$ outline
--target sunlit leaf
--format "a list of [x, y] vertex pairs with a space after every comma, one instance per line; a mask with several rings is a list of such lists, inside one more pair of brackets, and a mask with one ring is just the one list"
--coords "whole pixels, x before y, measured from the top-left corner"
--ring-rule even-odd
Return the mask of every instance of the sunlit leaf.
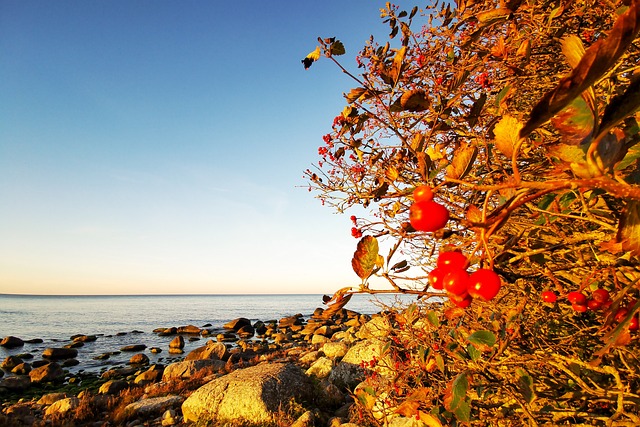
[[476, 15], [478, 22], [478, 27], [483, 27], [491, 25], [508, 19], [512, 12], [510, 9], [504, 8], [498, 8], [488, 11], [482, 12]]
[[636, 200], [629, 200], [623, 212], [619, 222], [618, 231], [615, 239], [622, 244], [622, 249], [625, 251], [631, 251], [635, 256], [640, 256], [640, 201]]
[[568, 63], [572, 69], [576, 68], [584, 55], [586, 51], [583, 45], [581, 40], [578, 36], [571, 34], [562, 39], [561, 44], [562, 51], [566, 58]]
[[482, 93], [478, 99], [473, 104], [467, 117], [467, 120], [470, 127], [474, 127], [481, 115], [482, 111], [487, 99], [486, 93]]
[[403, 110], [407, 111], [416, 112], [424, 111], [428, 109], [430, 104], [427, 94], [424, 90], [411, 90], [404, 92], [400, 99], [400, 104]]
[[640, 77], [638, 77], [628, 87], [623, 94], [615, 97], [610, 101], [605, 109], [599, 128], [599, 133], [607, 132], [627, 117], [631, 115], [640, 109]]
[[317, 46], [315, 50], [309, 53], [302, 61], [303, 64], [305, 69], [309, 68], [313, 62], [317, 61], [320, 57], [321, 51], [320, 46]]
[[446, 409], [454, 414], [458, 420], [464, 422], [469, 421], [470, 417], [470, 406], [466, 399], [466, 396], [469, 386], [467, 377], [465, 373], [461, 373], [451, 382], [447, 386], [444, 393], [443, 402]]
[[428, 318], [427, 319], [431, 325], [437, 328], [440, 324], [437, 314], [433, 311], [429, 311], [426, 316]]
[[515, 150], [519, 144], [519, 133], [522, 125], [516, 118], [508, 116], [503, 116], [494, 128], [495, 141], [495, 145], [498, 150], [503, 153], [506, 157], [511, 158]]
[[521, 137], [526, 137], [539, 126], [548, 120], [594, 83], [616, 62], [629, 46], [640, 29], [640, 7], [638, 1], [633, 1], [629, 9], [617, 19], [612, 29], [606, 38], [600, 39], [589, 48], [571, 74], [560, 81], [556, 88], [545, 94], [532, 110], [528, 121], [521, 131]]
[[419, 410], [418, 415], [418, 419], [428, 427], [443, 427], [443, 425], [440, 421], [439, 419], [432, 415]]
[[394, 86], [396, 85], [401, 75], [403, 68], [404, 59], [406, 52], [407, 48], [408, 47], [404, 46], [398, 50], [394, 58], [392, 66], [390, 72], [390, 76], [392, 80]]
[[364, 281], [371, 275], [378, 261], [378, 255], [379, 248], [377, 239], [373, 236], [367, 235], [360, 239], [358, 243], [357, 248], [352, 259], [352, 266], [357, 275]]
[[477, 155], [477, 147], [471, 145], [465, 144], [455, 151], [451, 163], [447, 168], [447, 177], [454, 179], [461, 179], [469, 173]]
[[353, 294], [349, 292], [353, 289], [350, 287], [341, 288], [341, 289], [334, 293], [332, 297], [328, 299], [323, 296], [323, 302], [329, 306], [325, 309], [322, 314], [322, 318], [329, 319], [334, 315], [338, 313], [349, 301]]

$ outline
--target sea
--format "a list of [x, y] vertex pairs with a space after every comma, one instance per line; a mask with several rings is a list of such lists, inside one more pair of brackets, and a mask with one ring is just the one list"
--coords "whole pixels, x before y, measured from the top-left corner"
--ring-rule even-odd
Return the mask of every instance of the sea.
[[[222, 326], [229, 321], [241, 317], [249, 318], [252, 322], [276, 320], [299, 313], [308, 319], [317, 307], [324, 307], [322, 295], [309, 294], [194, 295], [61, 296], [19, 295], [0, 294], [0, 339], [7, 336], [15, 336], [25, 340], [42, 340], [42, 342], [27, 343], [22, 347], [11, 349], [0, 347], [0, 361], [11, 355], [17, 355], [27, 362], [42, 359], [41, 355], [44, 349], [50, 347], [62, 347], [72, 342], [71, 337], [75, 335], [96, 335], [97, 339], [78, 348], [78, 365], [66, 367], [70, 375], [81, 373], [96, 374], [112, 368], [125, 367], [133, 353], [121, 352], [122, 347], [134, 344], [144, 344], [148, 348], [144, 351], [153, 363], [167, 364], [181, 359], [191, 350], [205, 344], [207, 339], [214, 339], [218, 331], [223, 331]], [[355, 294], [345, 308], [364, 314], [373, 314], [391, 306], [398, 306], [409, 302], [408, 298], [386, 295]], [[159, 328], [179, 327], [187, 325], [205, 327], [213, 332], [211, 337], [185, 337], [185, 353], [181, 355], [168, 354], [168, 344], [175, 336], [160, 336], [152, 331]], [[156, 354], [149, 351], [152, 346], [163, 350]], [[97, 358], [108, 353], [108, 358]]]

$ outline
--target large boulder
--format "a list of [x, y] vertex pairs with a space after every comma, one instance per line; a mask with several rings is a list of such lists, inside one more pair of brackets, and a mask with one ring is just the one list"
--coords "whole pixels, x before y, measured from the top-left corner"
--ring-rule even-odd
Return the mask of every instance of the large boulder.
[[20, 347], [24, 345], [24, 341], [21, 339], [17, 337], [13, 336], [8, 336], [3, 338], [0, 342], [0, 346], [7, 348], [13, 348]]
[[63, 379], [65, 374], [62, 368], [59, 364], [53, 362], [33, 369], [29, 372], [29, 376], [32, 383], [54, 382]]
[[77, 349], [73, 348], [67, 348], [61, 347], [63, 348], [47, 348], [42, 352], [42, 357], [48, 359], [69, 359], [77, 357], [78, 353]]
[[177, 328], [177, 333], [182, 334], [187, 334], [198, 335], [200, 334], [202, 330], [198, 327], [194, 325], [187, 325], [185, 326], [181, 326]]
[[229, 352], [227, 346], [224, 344], [219, 342], [215, 342], [212, 340], [208, 340], [205, 346], [199, 347], [191, 351], [185, 358], [185, 360], [203, 360], [207, 359], [218, 360], [227, 360], [229, 357]]
[[169, 343], [169, 348], [173, 348], [182, 349], [184, 348], [185, 344], [184, 338], [182, 336], [178, 335]]
[[56, 414], [60, 414], [63, 415], [79, 406], [80, 400], [76, 397], [69, 397], [62, 399], [58, 400], [53, 403], [46, 409], [45, 414], [49, 416], [52, 416]]
[[23, 361], [20, 357], [14, 356], [9, 356], [0, 364], [0, 368], [10, 371], [17, 366], [22, 363], [23, 363]]
[[222, 422], [227, 421], [257, 423], [268, 423], [276, 421], [277, 413], [282, 410], [287, 410], [287, 406], [293, 401], [299, 402], [308, 397], [311, 390], [310, 380], [296, 365], [284, 363], [267, 363], [235, 371], [212, 381], [195, 391], [182, 405], [182, 410], [185, 421], [207, 421]]
[[224, 329], [232, 330], [236, 331], [240, 329], [245, 326], [251, 326], [251, 322], [249, 319], [245, 318], [238, 318], [229, 322], [224, 325], [223, 326]]
[[338, 364], [334, 367], [329, 376], [329, 381], [339, 387], [351, 389], [364, 379], [365, 370], [361, 366], [370, 365], [373, 360], [383, 361], [370, 368], [383, 376], [392, 376], [393, 372], [389, 367], [395, 366], [393, 362], [388, 355], [383, 351], [386, 341], [378, 339], [367, 339], [369, 340], [359, 341], [350, 348]]
[[227, 363], [217, 360], [206, 359], [208, 360], [194, 360], [172, 363], [166, 366], [163, 373], [162, 380], [166, 382], [173, 379], [184, 379], [189, 378], [201, 369], [210, 368], [217, 371], [223, 369]]

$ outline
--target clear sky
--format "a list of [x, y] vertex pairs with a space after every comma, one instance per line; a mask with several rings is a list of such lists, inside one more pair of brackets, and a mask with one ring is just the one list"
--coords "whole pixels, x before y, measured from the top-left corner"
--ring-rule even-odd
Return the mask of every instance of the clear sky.
[[341, 216], [322, 206], [305, 187], [302, 171], [318, 160], [317, 149], [345, 102], [341, 95], [355, 85], [329, 61], [321, 61], [305, 72], [300, 60], [317, 46], [317, 36], [339, 38], [348, 48], [343, 62], [355, 70], [354, 56], [371, 34], [387, 34], [388, 28], [378, 17], [384, 1], [170, 1], [158, 0], [62, 1], [0, 0], [0, 293], [61, 294], [234, 293], [320, 293], [360, 283], [349, 263], [357, 241], [350, 236], [349, 213]]

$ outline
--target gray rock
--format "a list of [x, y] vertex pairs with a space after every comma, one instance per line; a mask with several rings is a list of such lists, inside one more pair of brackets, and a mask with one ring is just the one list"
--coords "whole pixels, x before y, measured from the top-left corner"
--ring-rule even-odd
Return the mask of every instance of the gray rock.
[[127, 381], [121, 380], [109, 380], [101, 385], [98, 391], [99, 394], [108, 395], [113, 395], [118, 393], [121, 391], [129, 388]]
[[205, 346], [199, 347], [191, 351], [185, 358], [185, 360], [203, 360], [207, 359], [218, 360], [227, 360], [229, 356], [229, 352], [227, 347], [223, 343], [215, 342], [209, 339]]
[[182, 336], [178, 335], [169, 343], [169, 347], [172, 348], [174, 348], [183, 349], [185, 345], [184, 339]]
[[311, 389], [310, 381], [298, 367], [292, 364], [278, 363], [267, 363], [235, 371], [214, 380], [195, 391], [182, 405], [182, 412], [185, 421], [195, 421], [199, 419], [205, 419], [218, 422], [227, 421], [259, 423], [266, 423], [273, 422], [279, 411], [286, 410], [290, 402], [295, 401], [299, 402], [308, 397]]
[[6, 389], [12, 391], [20, 392], [25, 390], [30, 387], [31, 382], [28, 376], [10, 376], [3, 379], [0, 383], [0, 389]]
[[229, 322], [224, 325], [223, 326], [224, 329], [232, 330], [236, 331], [245, 326], [251, 326], [251, 322], [249, 319], [245, 318], [238, 318]]
[[59, 364], [53, 362], [33, 369], [29, 372], [29, 376], [32, 383], [54, 382], [60, 380], [64, 378], [64, 372]]
[[71, 397], [58, 400], [53, 403], [46, 409], [45, 414], [51, 416], [56, 414], [60, 414], [62, 415], [78, 407], [80, 402], [77, 397]]
[[69, 359], [77, 357], [78, 353], [77, 349], [71, 348], [47, 348], [42, 352], [42, 357], [48, 359]]
[[227, 365], [223, 361], [207, 359], [208, 360], [194, 360], [172, 363], [166, 366], [162, 377], [164, 382], [174, 379], [185, 379], [190, 377], [201, 369], [209, 368], [217, 371], [223, 369]]
[[121, 348], [120, 351], [125, 352], [134, 352], [141, 351], [145, 350], [147, 346], [144, 344], [137, 344], [133, 345], [128, 345]]
[[170, 408], [177, 407], [184, 402], [184, 398], [176, 395], [167, 395], [169, 396], [156, 397], [144, 399], [132, 403], [126, 406], [124, 410], [125, 415], [131, 418], [134, 417], [147, 417], [151, 415], [160, 415]]
[[24, 345], [24, 341], [21, 339], [17, 337], [13, 336], [8, 336], [3, 338], [0, 342], [0, 346], [7, 348], [13, 348], [20, 347]]

